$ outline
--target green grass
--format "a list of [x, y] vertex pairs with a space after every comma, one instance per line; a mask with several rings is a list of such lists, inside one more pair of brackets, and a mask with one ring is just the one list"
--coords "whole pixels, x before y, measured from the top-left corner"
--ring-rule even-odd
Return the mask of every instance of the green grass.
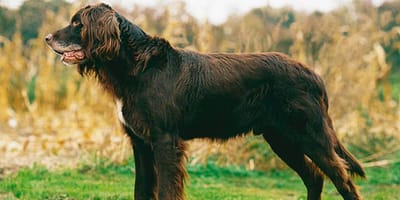
[[[29, 200], [42, 199], [54, 200], [73, 199], [133, 199], [133, 192], [134, 174], [132, 170], [132, 162], [122, 165], [99, 165], [95, 167], [85, 166], [75, 169], [67, 169], [55, 171], [49, 171], [39, 166], [20, 170], [17, 174], [11, 175], [0, 181], [0, 199], [25, 199]], [[291, 170], [274, 170], [266, 172], [253, 171], [249, 172], [239, 167], [230, 167], [222, 168], [212, 164], [205, 165], [190, 166], [188, 169], [190, 177], [187, 183], [186, 191], [187, 199], [192, 200], [204, 200], [216, 199], [237, 200], [244, 199], [248, 200], [271, 199], [306, 199], [305, 189], [300, 180]], [[368, 180], [355, 179], [365, 199], [399, 199], [400, 183], [400, 162], [383, 168], [373, 168], [367, 169]], [[331, 183], [327, 181], [324, 188], [323, 199], [341, 199]]]
[[[399, 101], [400, 97], [400, 70], [395, 70], [397, 71], [394, 71], [390, 74], [389, 79], [390, 85], [391, 83], [392, 94], [391, 94], [393, 99], [397, 101]], [[382, 88], [379, 89], [382, 90]]]

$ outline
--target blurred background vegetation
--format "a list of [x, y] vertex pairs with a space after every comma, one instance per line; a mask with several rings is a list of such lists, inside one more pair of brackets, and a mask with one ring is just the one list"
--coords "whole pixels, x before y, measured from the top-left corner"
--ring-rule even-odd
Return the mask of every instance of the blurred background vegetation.
[[[278, 51], [283, 52], [307, 64], [323, 77], [326, 83], [331, 103], [330, 109], [339, 137], [366, 166], [379, 165], [392, 162], [399, 162], [400, 140], [399, 134], [400, 122], [400, 1], [391, 1], [375, 7], [370, 1], [354, 0], [350, 6], [341, 7], [329, 12], [319, 12], [307, 13], [294, 10], [288, 7], [278, 9], [267, 6], [254, 9], [242, 15], [231, 15], [225, 23], [217, 25], [205, 21], [199, 21], [186, 11], [184, 2], [178, 2], [166, 7], [145, 7], [135, 6], [131, 12], [115, 5], [113, 7], [151, 35], [156, 35], [167, 38], [174, 46], [204, 52], [245, 52]], [[129, 141], [124, 135], [117, 119], [114, 102], [98, 86], [94, 79], [84, 79], [76, 71], [75, 67], [64, 66], [44, 42], [44, 36], [68, 24], [72, 14], [85, 3], [69, 3], [63, 0], [27, 0], [17, 9], [0, 8], [0, 168], [13, 169], [18, 166], [31, 165], [35, 162], [48, 166], [73, 165], [83, 160], [106, 159], [110, 162], [125, 162], [131, 155]], [[267, 169], [285, 166], [273, 154], [262, 138], [253, 136], [234, 140], [222, 144], [199, 140], [190, 142], [190, 158], [189, 163], [194, 164], [211, 160], [223, 165], [230, 164], [238, 164], [251, 169]]]

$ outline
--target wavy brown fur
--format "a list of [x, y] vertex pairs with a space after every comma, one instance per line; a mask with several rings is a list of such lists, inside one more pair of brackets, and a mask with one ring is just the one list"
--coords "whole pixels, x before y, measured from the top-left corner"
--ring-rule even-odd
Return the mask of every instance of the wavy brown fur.
[[82, 10], [81, 17], [81, 22], [86, 26], [83, 26], [82, 35], [82, 40], [86, 42], [86, 46], [92, 48], [86, 48], [86, 56], [100, 58], [108, 60], [111, 60], [118, 55], [119, 51], [120, 43], [120, 35], [119, 24], [115, 16], [115, 12], [107, 6], [100, 6], [95, 9], [86, 9]]
[[320, 199], [323, 185], [323, 172], [331, 179], [344, 199], [360, 199], [360, 196], [347, 171], [365, 177], [363, 169], [355, 159], [340, 143], [333, 128], [328, 112], [328, 101], [324, 84], [321, 78], [303, 64], [291, 59], [285, 55], [277, 53], [233, 54], [200, 54], [195, 52], [174, 48], [164, 39], [150, 36], [104, 3], [86, 7], [77, 12], [72, 20], [75, 25], [81, 23], [81, 28], [71, 25], [56, 32], [46, 39], [50, 45], [53, 40], [76, 43], [83, 47], [86, 58], [79, 62], [78, 69], [81, 74], [94, 74], [105, 89], [111, 94], [121, 107], [121, 121], [133, 144], [136, 168], [135, 199], [152, 199], [167, 200], [184, 199], [184, 180], [186, 176], [185, 163], [186, 158], [184, 140], [195, 138], [208, 138], [221, 141], [252, 131], [256, 134], [262, 134], [279, 157], [301, 177], [308, 191], [308, 199]]

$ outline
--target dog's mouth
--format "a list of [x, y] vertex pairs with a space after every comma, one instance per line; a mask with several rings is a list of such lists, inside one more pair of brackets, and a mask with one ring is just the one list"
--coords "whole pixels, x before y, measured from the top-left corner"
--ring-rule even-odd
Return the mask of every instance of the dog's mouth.
[[77, 49], [79, 50], [75, 50], [62, 52], [55, 51], [60, 55], [61, 55], [61, 61], [68, 64], [75, 64], [79, 63], [85, 59], [85, 55], [82, 49]]
[[66, 46], [61, 44], [57, 42], [49, 42], [49, 45], [52, 50], [57, 54], [61, 56], [61, 61], [65, 64], [70, 64], [70, 65], [82, 63], [85, 59], [85, 54], [81, 46], [76, 44], [68, 45]]

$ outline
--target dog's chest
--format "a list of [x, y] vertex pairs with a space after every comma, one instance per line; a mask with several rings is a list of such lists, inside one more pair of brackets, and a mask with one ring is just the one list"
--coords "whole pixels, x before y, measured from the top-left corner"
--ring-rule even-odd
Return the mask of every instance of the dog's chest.
[[123, 102], [121, 100], [117, 99], [116, 101], [116, 105], [118, 116], [119, 121], [124, 125], [127, 125], [125, 119], [123, 115]]
[[[135, 114], [132, 110], [130, 111], [126, 111], [128, 110], [124, 109], [124, 104], [122, 100], [118, 99], [116, 99], [116, 105], [118, 117], [119, 121], [126, 127], [130, 129], [136, 136], [144, 140], [149, 140], [150, 132], [149, 126], [141, 120], [140, 115]], [[128, 113], [124, 113], [124, 111], [126, 112]]]

